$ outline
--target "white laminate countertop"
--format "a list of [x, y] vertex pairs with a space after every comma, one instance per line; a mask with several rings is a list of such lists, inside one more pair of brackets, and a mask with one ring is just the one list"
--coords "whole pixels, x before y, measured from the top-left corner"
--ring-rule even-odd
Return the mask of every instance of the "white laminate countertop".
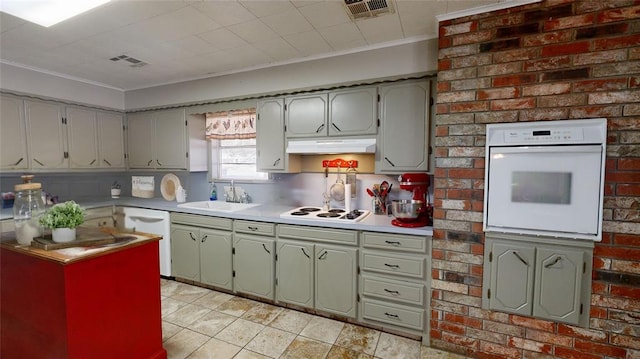
[[[119, 206], [143, 208], [212, 216], [246, 220], [320, 227], [349, 229], [379, 232], [428, 236], [432, 236], [433, 230], [431, 226], [414, 228], [400, 227], [391, 224], [393, 217], [382, 215], [375, 215], [371, 214], [361, 221], [356, 223], [344, 222], [331, 222], [313, 221], [290, 218], [281, 218], [279, 214], [293, 209], [295, 207], [278, 205], [261, 205], [238, 211], [230, 212], [191, 209], [177, 207], [178, 203], [174, 201], [167, 201], [161, 198], [147, 199], [128, 197], [122, 197], [118, 199], [108, 199], [92, 201], [77, 202], [86, 209], [103, 207], [115, 205]], [[11, 209], [3, 209], [0, 213], [0, 220], [11, 219], [13, 214]]]

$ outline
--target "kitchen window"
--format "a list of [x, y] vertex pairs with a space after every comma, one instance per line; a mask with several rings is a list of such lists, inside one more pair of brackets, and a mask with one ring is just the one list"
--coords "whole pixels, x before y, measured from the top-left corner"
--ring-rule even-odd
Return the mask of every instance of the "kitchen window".
[[240, 110], [206, 113], [206, 136], [210, 143], [211, 163], [211, 178], [222, 179], [268, 180], [268, 173], [258, 172], [256, 164], [257, 160], [255, 120], [256, 116], [255, 108]]

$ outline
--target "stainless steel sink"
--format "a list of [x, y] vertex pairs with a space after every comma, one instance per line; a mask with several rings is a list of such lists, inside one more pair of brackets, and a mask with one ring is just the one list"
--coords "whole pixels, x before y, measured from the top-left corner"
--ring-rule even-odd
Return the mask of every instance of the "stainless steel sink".
[[188, 208], [192, 209], [213, 211], [222, 212], [233, 212], [247, 209], [261, 205], [257, 203], [236, 203], [221, 201], [198, 201], [196, 202], [189, 202], [178, 204], [178, 207], [183, 208]]

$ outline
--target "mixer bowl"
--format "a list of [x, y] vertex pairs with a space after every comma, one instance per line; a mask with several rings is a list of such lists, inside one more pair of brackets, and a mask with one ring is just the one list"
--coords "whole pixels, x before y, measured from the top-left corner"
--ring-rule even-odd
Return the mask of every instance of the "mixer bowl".
[[398, 221], [405, 222], [413, 222], [417, 220], [421, 212], [424, 207], [424, 201], [418, 200], [393, 200], [391, 204], [392, 208], [392, 214]]

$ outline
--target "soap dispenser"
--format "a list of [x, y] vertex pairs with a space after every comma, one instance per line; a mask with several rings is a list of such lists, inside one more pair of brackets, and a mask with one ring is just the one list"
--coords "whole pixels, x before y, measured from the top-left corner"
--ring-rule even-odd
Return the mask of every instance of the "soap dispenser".
[[217, 195], [215, 183], [212, 181], [210, 184], [211, 188], [210, 191], [210, 195], [209, 199], [212, 201], [217, 200]]

